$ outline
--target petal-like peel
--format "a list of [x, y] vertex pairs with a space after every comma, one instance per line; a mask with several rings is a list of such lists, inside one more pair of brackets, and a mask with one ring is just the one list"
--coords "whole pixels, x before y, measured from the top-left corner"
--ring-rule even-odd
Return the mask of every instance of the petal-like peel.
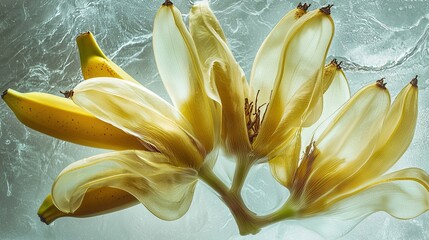
[[247, 134], [244, 110], [243, 108], [245, 99], [248, 95], [248, 88], [244, 73], [236, 61], [227, 45], [224, 35], [219, 23], [207, 3], [201, 2], [192, 7], [189, 18], [190, 32], [195, 42], [206, 79], [206, 88], [210, 97], [221, 104], [221, 108], [222, 140], [225, 150], [230, 153], [242, 153], [250, 150], [250, 145]]
[[181, 217], [189, 208], [192, 198], [196, 182], [196, 171], [190, 168], [182, 168], [171, 165], [171, 161], [164, 155], [160, 153], [130, 150], [104, 154], [81, 160], [70, 165], [61, 172], [54, 183], [52, 190], [52, 198], [54, 203], [57, 208], [66, 213], [72, 213], [78, 210], [88, 190], [106, 187], [118, 188], [131, 194], [148, 208], [153, 214], [162, 219], [169, 220], [173, 220]]
[[260, 90], [259, 99], [261, 103], [268, 103], [270, 100], [271, 93], [274, 87], [279, 68], [284, 67], [279, 64], [284, 56], [282, 54], [285, 43], [290, 30], [300, 17], [306, 13], [306, 10], [300, 8], [296, 8], [285, 15], [277, 24], [266, 38], [259, 49], [254, 61], [250, 79], [250, 84], [254, 92]]
[[378, 86], [377, 84], [372, 84], [362, 89], [357, 93], [346, 103], [320, 135], [316, 135], [315, 141], [308, 151], [304, 155], [302, 162], [295, 176], [293, 191], [294, 198], [299, 198], [302, 204], [312, 203], [323, 196], [357, 171], [365, 162], [371, 154], [378, 140], [383, 120], [390, 106], [390, 96], [387, 90]]
[[142, 86], [126, 81], [119, 81], [108, 78], [97, 78], [90, 81], [84, 81], [75, 87], [72, 99], [77, 104], [104, 121], [109, 123], [124, 131], [141, 139], [155, 148], [154, 150], [159, 151], [169, 156], [174, 161], [176, 166], [192, 166], [197, 168], [202, 165], [204, 149], [196, 139], [193, 130], [188, 122], [175, 108], [155, 94]]
[[214, 105], [205, 92], [204, 83], [204, 79], [196, 48], [192, 38], [183, 22], [181, 14], [179, 10], [171, 4], [162, 6], [157, 13], [154, 21], [153, 40], [154, 55], [161, 78], [174, 104], [191, 124], [195, 130], [194, 132], [196, 136], [203, 145], [208, 153], [213, 147], [215, 135], [214, 131], [215, 127]]
[[274, 146], [287, 140], [285, 136], [289, 136], [289, 131], [295, 127], [300, 127], [304, 122], [315, 106], [322, 95], [322, 76], [325, 58], [333, 36], [334, 28], [333, 22], [330, 16], [318, 10], [306, 14], [300, 18], [292, 26], [287, 35], [281, 52], [280, 63], [277, 73], [269, 106], [264, 118], [260, 132], [253, 145], [256, 151], [264, 155], [269, 154]]

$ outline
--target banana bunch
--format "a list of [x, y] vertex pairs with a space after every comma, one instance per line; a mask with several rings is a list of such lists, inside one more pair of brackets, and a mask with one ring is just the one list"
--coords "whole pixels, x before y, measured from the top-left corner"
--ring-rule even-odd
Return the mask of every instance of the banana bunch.
[[[74, 143], [92, 147], [116, 150], [134, 149], [147, 150], [139, 139], [124, 132], [120, 129], [100, 120], [74, 103], [69, 99], [46, 93], [36, 92], [22, 93], [8, 88], [1, 96], [6, 103], [20, 121], [28, 127], [56, 138]], [[133, 196], [126, 192], [115, 188], [104, 187], [104, 188], [90, 190], [85, 196], [80, 208], [75, 213], [63, 213], [55, 207], [50, 194], [46, 197], [39, 210], [38, 214], [42, 221], [49, 224], [59, 217], [69, 216], [76, 217], [88, 217], [122, 209], [139, 203]], [[86, 32], [79, 35], [76, 39], [80, 57], [82, 73], [85, 80], [97, 77], [112, 77], [129, 81], [138, 82], [103, 54], [92, 33]], [[70, 94], [65, 91], [64, 95]]]

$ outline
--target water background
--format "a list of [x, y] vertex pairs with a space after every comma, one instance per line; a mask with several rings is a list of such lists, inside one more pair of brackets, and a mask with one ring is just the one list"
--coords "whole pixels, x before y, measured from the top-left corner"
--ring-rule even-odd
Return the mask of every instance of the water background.
[[[103, 151], [60, 141], [31, 130], [18, 122], [5, 103], [0, 101], [0, 239], [320, 239], [317, 235], [305, 229], [290, 225], [286, 222], [267, 227], [259, 235], [241, 237], [229, 212], [211, 191], [199, 183], [190, 211], [181, 219], [171, 222], [162, 221], [153, 216], [142, 205], [116, 213], [94, 218], [84, 219], [63, 218], [48, 226], [40, 222], [36, 212], [59, 172], [73, 161], [99, 153]], [[92, 31], [105, 53], [118, 64], [147, 87], [167, 99], [154, 62], [151, 39], [154, 16], [162, 1], [66, 0], [55, 1], [49, 0], [0, 0], [0, 90], [11, 88], [22, 92], [39, 91], [57, 94], [61, 91], [71, 89], [82, 80], [78, 55], [74, 39], [79, 32]], [[330, 0], [310, 1], [312, 8], [334, 3], [332, 13], [336, 26], [336, 33], [328, 57], [341, 60], [351, 84], [352, 92], [382, 77], [387, 79], [389, 89], [394, 97], [403, 86], [418, 73], [420, 94], [419, 118], [415, 138], [408, 151], [393, 169], [416, 166], [429, 171], [429, 0]], [[223, 27], [234, 54], [248, 76], [256, 51], [269, 31], [283, 15], [297, 5], [299, 1], [267, 0], [212, 0], [211, 5]], [[429, 239], [429, 212], [413, 220], [403, 221], [394, 219], [384, 213], [377, 213], [369, 217], [342, 239]], [[245, 200], [252, 204], [252, 208], [260, 212], [270, 211], [284, 201], [284, 193], [271, 177], [266, 168], [262, 166], [255, 170], [249, 183], [244, 189]], [[190, 2], [175, 0], [175, 4], [184, 14], [185, 19], [190, 6]]]

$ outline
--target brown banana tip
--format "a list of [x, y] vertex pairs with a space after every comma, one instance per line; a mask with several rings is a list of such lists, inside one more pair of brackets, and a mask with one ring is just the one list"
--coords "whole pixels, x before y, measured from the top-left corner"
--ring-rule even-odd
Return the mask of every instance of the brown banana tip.
[[60, 91], [60, 93], [64, 95], [65, 98], [71, 98], [72, 97], [74, 93], [73, 90], [68, 90], [70, 91], [64, 91], [66, 92]]
[[8, 93], [8, 89], [6, 89], [6, 91], [5, 89], [1, 95], [2, 100], [7, 94]]
[[334, 65], [337, 69], [341, 70], [342, 68], [341, 66], [343, 62], [342, 61], [338, 62], [337, 59], [335, 59], [335, 58], [331, 60], [330, 64]]
[[410, 82], [411, 85], [417, 88], [418, 86], [418, 75], [416, 75]]
[[388, 84], [384, 82], [385, 78], [384, 77], [376, 81], [376, 85], [381, 88], [384, 89], [386, 89], [386, 84]]
[[41, 222], [46, 223], [44, 224], [49, 225], [44, 217], [38, 214], [39, 217]]
[[300, 2], [297, 7], [297, 8], [302, 10], [306, 12], [311, 5], [311, 4], [304, 3], [303, 5], [301, 2]]
[[163, 6], [170, 6], [174, 4], [170, 1], [170, 0], [166, 0], [162, 5]]
[[324, 7], [320, 8], [320, 12], [321, 11], [326, 14], [329, 15], [331, 14], [331, 8], [332, 8], [334, 4], [330, 4]]

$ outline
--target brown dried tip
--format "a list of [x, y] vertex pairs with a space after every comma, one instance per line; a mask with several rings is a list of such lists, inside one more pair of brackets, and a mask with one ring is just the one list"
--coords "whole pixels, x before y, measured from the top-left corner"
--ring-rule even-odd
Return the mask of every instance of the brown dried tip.
[[417, 88], [418, 86], [418, 78], [417, 80], [418, 76], [417, 74], [410, 82], [411, 85]]
[[166, 6], [170, 6], [174, 4], [169, 0], [167, 0], [161, 5]]
[[326, 14], [329, 15], [331, 14], [331, 9], [333, 5], [334, 4], [330, 4], [324, 7], [320, 8], [320, 12], [321, 11]]
[[302, 10], [306, 12], [311, 5], [311, 4], [304, 3], [303, 5], [301, 2], [300, 2], [297, 7], [297, 8]]
[[376, 84], [377, 86], [383, 89], [386, 89], [386, 84], [388, 84], [384, 82], [385, 78], [382, 78], [378, 80], [377, 79]]
[[71, 91], [66, 91], [64, 92], [60, 91], [60, 93], [64, 95], [65, 98], [71, 98], [72, 97], [74, 93], [73, 90], [69, 90]]
[[337, 69], [342, 69], [341, 65], [343, 62], [342, 61], [338, 62], [337, 63], [337, 59], [332, 59], [334, 60], [331, 60], [330, 64], [331, 64], [335, 65]]
[[50, 225], [49, 224], [43, 216], [38, 214], [39, 217], [41, 222], [45, 223], [46, 225]]
[[5, 95], [6, 97], [8, 90], [7, 88], [6, 91], [5, 89], [1, 95], [2, 100], [3, 99]]

